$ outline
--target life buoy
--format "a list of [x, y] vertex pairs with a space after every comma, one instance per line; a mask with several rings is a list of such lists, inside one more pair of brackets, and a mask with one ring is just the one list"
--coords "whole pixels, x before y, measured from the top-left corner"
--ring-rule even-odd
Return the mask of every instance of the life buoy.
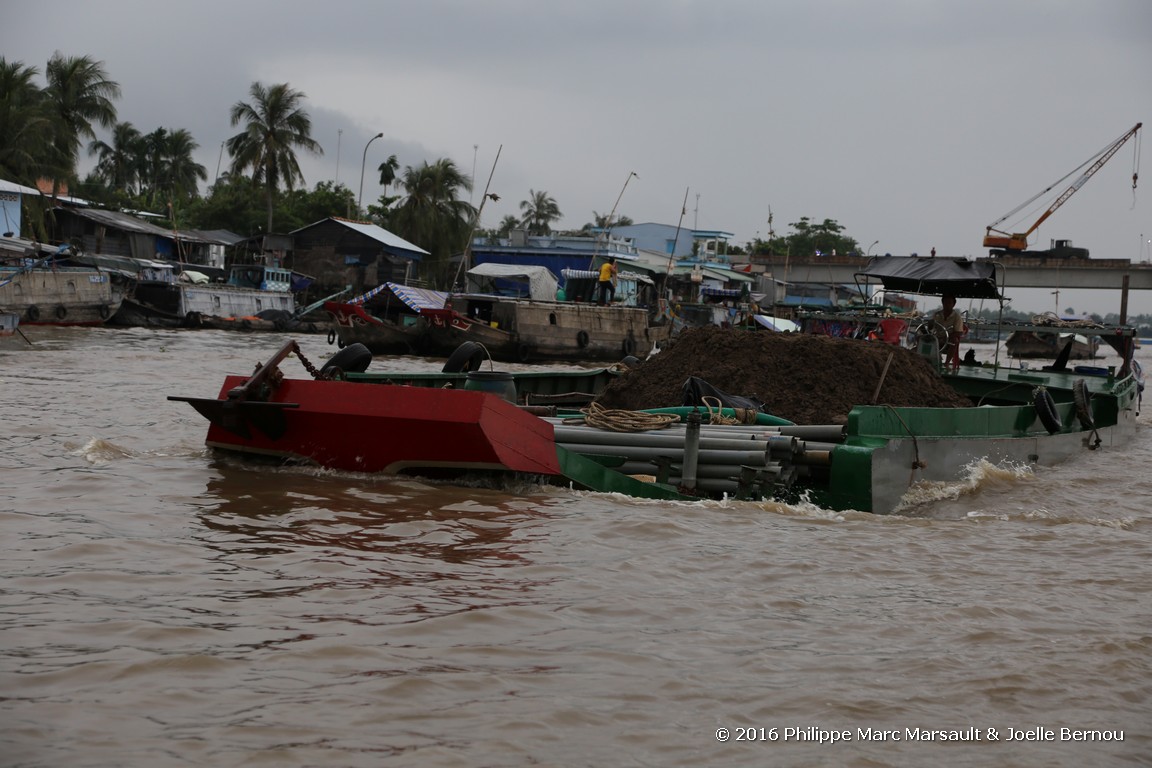
[[1038, 388], [1034, 394], [1033, 403], [1039, 419], [1050, 435], [1062, 430], [1062, 422], [1056, 408], [1055, 403], [1050, 393], [1045, 388]]
[[487, 356], [485, 348], [480, 344], [470, 341], [465, 341], [456, 348], [448, 358], [443, 367], [441, 372], [450, 373], [457, 373], [478, 370], [482, 362]]
[[587, 347], [590, 342], [589, 334], [584, 330], [579, 330], [576, 336], [577, 345], [582, 349]]
[[327, 336], [327, 343], [330, 345], [334, 344], [336, 339], [336, 333], [334, 329], [330, 329]]
[[35, 322], [39, 320], [41, 315], [39, 308], [35, 305], [30, 305], [26, 310], [26, 315], [30, 321]]
[[1091, 405], [1091, 395], [1088, 389], [1087, 382], [1083, 379], [1077, 379], [1073, 386], [1073, 394], [1077, 418], [1083, 428], [1089, 430], [1095, 429], [1094, 419], [1092, 414]]
[[372, 361], [373, 357], [369, 349], [361, 343], [353, 343], [333, 354], [321, 369], [321, 376], [326, 376], [337, 370], [344, 372], [355, 372], [360, 373], [366, 371]]
[[105, 304], [101, 304], [98, 308], [98, 313], [99, 317], [103, 320], [107, 320], [110, 316], [111, 312], [109, 306]]
[[623, 351], [625, 356], [634, 356], [636, 349], [636, 343], [634, 337], [630, 336], [623, 339]]
[[62, 320], [66, 318], [68, 314], [68, 308], [61, 304], [56, 307], [55, 311], [55, 315], [58, 319]]

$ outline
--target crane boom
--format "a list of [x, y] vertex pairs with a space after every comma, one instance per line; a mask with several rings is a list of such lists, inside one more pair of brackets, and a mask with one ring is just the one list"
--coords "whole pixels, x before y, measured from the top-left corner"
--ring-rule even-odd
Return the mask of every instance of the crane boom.
[[[1078, 190], [1131, 138], [1142, 128], [1142, 122], [1137, 124], [1095, 156], [1095, 160], [1090, 159], [1088, 168], [1062, 193], [1055, 200], [1024, 233], [1009, 233], [995, 228], [997, 225], [1052, 189], [1054, 184], [988, 226], [983, 243], [984, 247], [1009, 251], [1025, 251], [1028, 246], [1028, 237]], [[1135, 189], [1138, 175], [1133, 173], [1133, 187]]]

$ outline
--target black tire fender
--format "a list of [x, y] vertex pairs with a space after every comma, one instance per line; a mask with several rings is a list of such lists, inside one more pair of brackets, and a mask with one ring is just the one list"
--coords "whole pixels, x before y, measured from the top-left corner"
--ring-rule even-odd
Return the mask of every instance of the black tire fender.
[[1077, 418], [1083, 428], [1089, 430], [1095, 429], [1095, 425], [1091, 407], [1091, 396], [1085, 379], [1078, 379], [1073, 386], [1073, 393]]
[[360, 343], [353, 343], [333, 354], [321, 369], [321, 375], [327, 375], [331, 369], [339, 369], [344, 372], [351, 372], [360, 373], [366, 371], [374, 358], [368, 348]]
[[41, 316], [40, 309], [35, 305], [29, 305], [26, 310], [26, 315], [30, 321], [35, 322], [39, 320]]
[[527, 344], [523, 342], [517, 342], [515, 349], [515, 357], [518, 362], [525, 363], [532, 357], [532, 348]]
[[111, 312], [109, 305], [105, 304], [101, 304], [98, 308], [98, 314], [101, 319], [106, 320], [110, 318]]
[[580, 330], [576, 335], [576, 339], [578, 346], [582, 349], [587, 347], [591, 341], [588, 332], [585, 330]]
[[1038, 388], [1034, 394], [1033, 402], [1039, 419], [1050, 435], [1062, 430], [1063, 426], [1051, 394], [1045, 388]]
[[634, 337], [628, 336], [623, 341], [622, 348], [625, 356], [634, 356], [636, 349], [636, 342]]
[[478, 370], [481, 364], [486, 357], [486, 350], [482, 345], [471, 341], [466, 341], [459, 345], [447, 359], [442, 369], [444, 373], [457, 373]]
[[66, 318], [68, 314], [68, 309], [62, 304], [56, 307], [55, 311], [55, 315], [58, 319], [62, 320]]
[[334, 344], [336, 340], [336, 331], [333, 329], [329, 329], [327, 336], [327, 342], [330, 346]]

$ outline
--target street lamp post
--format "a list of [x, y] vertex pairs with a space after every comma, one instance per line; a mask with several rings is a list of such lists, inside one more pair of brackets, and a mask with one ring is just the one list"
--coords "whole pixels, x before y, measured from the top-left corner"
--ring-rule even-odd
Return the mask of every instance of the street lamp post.
[[874, 246], [878, 244], [879, 240], [874, 240], [869, 246], [866, 252], [866, 256], [870, 256], [871, 252], [871, 250]]
[[383, 133], [381, 132], [372, 137], [366, 144], [363, 152], [361, 172], [359, 193], [358, 198], [358, 208], [357, 212], [360, 216], [363, 190], [363, 184], [366, 160], [366, 155], [369, 145], [375, 140], [383, 137]]

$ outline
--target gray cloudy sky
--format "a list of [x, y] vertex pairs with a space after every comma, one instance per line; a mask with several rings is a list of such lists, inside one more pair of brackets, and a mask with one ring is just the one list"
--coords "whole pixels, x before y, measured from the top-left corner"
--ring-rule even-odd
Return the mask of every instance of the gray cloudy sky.
[[[161, 127], [188, 129], [200, 145], [198, 160], [215, 176], [222, 142], [235, 133], [227, 114], [254, 81], [287, 83], [304, 92], [324, 157], [301, 157], [307, 185], [334, 178], [358, 192], [365, 142], [383, 132], [368, 148], [363, 200], [382, 194], [374, 168], [392, 153], [405, 166], [448, 157], [476, 180], [476, 202], [503, 145], [491, 186], [502, 199], [485, 207], [483, 225], [495, 225], [534, 190], [552, 194], [564, 215], [561, 226], [576, 228], [611, 209], [632, 172], [616, 213], [640, 222], [678, 223], [687, 191], [685, 226], [730, 231], [738, 244], [767, 235], [769, 209], [778, 235], [803, 216], [835, 219], [864, 246], [879, 240], [872, 253], [978, 255], [985, 226], [1072, 170], [1138, 122], [1152, 118], [1152, 1], [1132, 0], [527, 0], [448, 1], [334, 0], [324, 3], [242, 0], [181, 3], [105, 0], [101, 2], [32, 3], [7, 1], [0, 36], [1, 55], [42, 69], [54, 51], [97, 58], [123, 89], [118, 116], [145, 132]], [[1036, 245], [1067, 237], [1099, 257], [1152, 259], [1152, 169], [1134, 194], [1130, 183], [1138, 144], [1132, 140], [1037, 232]], [[1068, 290], [1059, 301], [1080, 311], [1117, 311], [1117, 296]], [[1047, 290], [1014, 296], [1017, 308], [1052, 310]], [[1152, 296], [1135, 293], [1129, 312], [1152, 312]]]

